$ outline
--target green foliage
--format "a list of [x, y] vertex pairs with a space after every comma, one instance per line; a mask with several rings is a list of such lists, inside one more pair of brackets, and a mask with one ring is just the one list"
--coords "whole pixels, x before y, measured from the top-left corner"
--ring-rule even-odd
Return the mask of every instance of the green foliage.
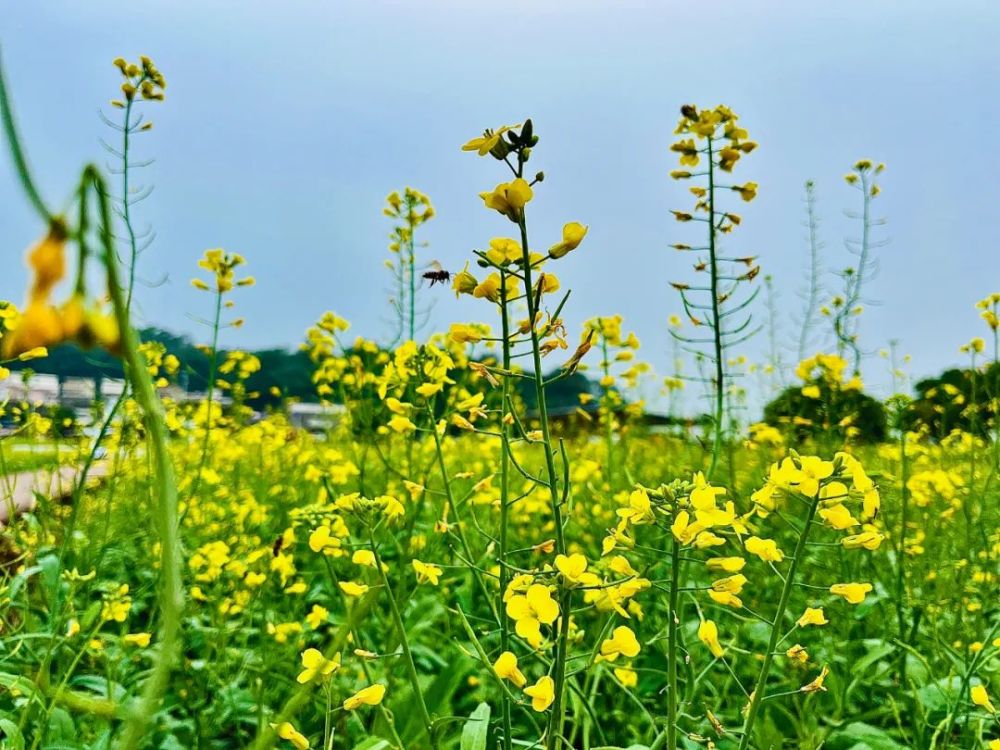
[[[261, 369], [248, 378], [247, 387], [250, 394], [246, 402], [251, 406], [259, 409], [275, 405], [285, 396], [305, 401], [316, 401], [316, 396], [312, 376], [313, 368], [305, 352], [272, 348], [251, 352], [261, 361]], [[16, 362], [9, 364], [12, 371], [30, 369], [36, 373], [57, 375], [61, 379], [69, 378], [120, 379], [124, 377], [120, 360], [103, 350], [86, 350], [74, 343], [67, 343], [51, 349], [47, 357], [26, 362]], [[187, 336], [175, 334], [160, 328], [144, 328], [140, 333], [143, 342], [161, 342], [166, 348], [166, 354], [175, 355], [181, 364], [177, 377], [177, 385], [188, 391], [203, 391], [207, 388], [211, 361], [207, 354]], [[222, 362], [228, 353], [220, 349], [219, 358]], [[271, 394], [272, 387], [278, 388], [282, 396]]]
[[906, 429], [913, 431], [926, 431], [929, 435], [940, 438], [956, 430], [960, 430], [983, 437], [988, 434], [989, 426], [997, 416], [996, 394], [1000, 393], [1000, 364], [994, 362], [983, 371], [955, 368], [947, 370], [938, 377], [921, 380], [916, 385], [917, 396], [903, 415], [903, 423]]
[[879, 401], [858, 390], [833, 389], [824, 384], [816, 385], [820, 391], [819, 399], [803, 395], [803, 388], [795, 386], [788, 387], [773, 400], [765, 406], [763, 421], [793, 434], [796, 440], [813, 439], [827, 439], [834, 433], [840, 441], [844, 438], [849, 428], [856, 428], [853, 439], [867, 443], [882, 441], [886, 435], [887, 421], [884, 407]]

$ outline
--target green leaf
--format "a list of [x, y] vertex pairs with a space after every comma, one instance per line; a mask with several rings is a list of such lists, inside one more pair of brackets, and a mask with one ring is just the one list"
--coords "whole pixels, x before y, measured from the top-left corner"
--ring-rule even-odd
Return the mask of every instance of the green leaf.
[[881, 729], [862, 722], [853, 722], [830, 736], [827, 745], [831, 750], [905, 750], [905, 746], [899, 743], [889, 734]]
[[0, 719], [0, 733], [2, 733], [2, 742], [0, 745], [4, 750], [24, 750], [24, 739], [17, 725], [13, 722], [7, 719]]
[[463, 728], [460, 746], [460, 750], [486, 750], [489, 733], [489, 723], [491, 711], [490, 706], [484, 702], [478, 705], [471, 713]]
[[362, 742], [354, 746], [354, 750], [391, 750], [392, 746], [387, 740], [376, 737], [368, 737]]
[[862, 657], [854, 662], [851, 671], [854, 675], [860, 675], [874, 664], [894, 653], [897, 649], [893, 644], [880, 640], [875, 640], [870, 642], [871, 645], [867, 653]]
[[957, 702], [962, 681], [960, 676], [955, 675], [950, 677], [940, 679], [921, 688], [917, 692], [917, 698], [929, 713], [944, 712]]

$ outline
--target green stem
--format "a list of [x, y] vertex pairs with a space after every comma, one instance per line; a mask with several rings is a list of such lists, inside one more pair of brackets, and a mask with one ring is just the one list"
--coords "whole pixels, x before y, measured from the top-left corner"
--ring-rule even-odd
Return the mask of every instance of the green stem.
[[[333, 659], [343, 648], [357, 625], [365, 619], [376, 599], [376, 591], [370, 591], [350, 609], [345, 620], [340, 626], [324, 655], [327, 660]], [[299, 687], [285, 703], [274, 719], [273, 724], [278, 725], [286, 721], [292, 721], [303, 707], [311, 700], [314, 687], [311, 683]], [[276, 732], [268, 725], [264, 725], [261, 732], [250, 747], [250, 750], [269, 750], [274, 747], [278, 740]]]
[[51, 224], [54, 217], [44, 203], [32, 177], [20, 140], [12, 110], [4, 76], [2, 61], [0, 61], [0, 118], [17, 175], [24, 191], [33, 207], [47, 224]]
[[213, 324], [213, 328], [206, 397], [206, 416], [205, 433], [198, 468], [190, 495], [189, 506], [197, 494], [200, 485], [202, 474], [206, 466], [210, 445], [212, 426], [212, 413], [218, 358], [218, 344], [222, 307], [223, 294], [221, 290], [217, 290]]
[[[605, 412], [604, 417], [606, 421], [605, 428], [605, 433], [607, 460], [607, 478], [608, 484], [613, 486], [613, 482], [615, 474], [613, 434], [613, 419], [611, 387], [607, 385], [604, 389], [604, 400]], [[607, 339], [602, 333], [601, 337], [602, 345], [602, 370], [605, 378], [610, 377], [610, 366]]]
[[[897, 547], [897, 581], [896, 602], [899, 633], [901, 643], [908, 643], [905, 615], [907, 599], [905, 574], [906, 552], [905, 540], [908, 526], [909, 506], [909, 494], [907, 484], [909, 467], [906, 449], [906, 431], [902, 426], [902, 419], [900, 414], [899, 441], [901, 461], [900, 469], [901, 477], [901, 514], [899, 530], [899, 539]], [[906, 675], [907, 653], [903, 650], [900, 656], [899, 670], [900, 676], [900, 684], [905, 690], [906, 684]]]
[[397, 634], [403, 654], [404, 661], [413, 692], [417, 702], [424, 728], [432, 747], [437, 748], [439, 744], [436, 734], [433, 721], [429, 714], [419, 682], [415, 664], [409, 644], [404, 624], [382, 562], [374, 536], [373, 530], [369, 527], [369, 540], [372, 551], [375, 557], [375, 566], [379, 574], [389, 606], [391, 615]]
[[154, 465], [157, 502], [153, 513], [160, 543], [160, 567], [158, 647], [153, 667], [139, 699], [131, 711], [120, 736], [118, 746], [119, 750], [133, 750], [138, 747], [167, 688], [169, 677], [177, 661], [184, 601], [181, 552], [178, 528], [178, 505], [174, 470], [168, 451], [167, 433], [162, 404], [157, 397], [144, 359], [139, 351], [139, 339], [132, 325], [120, 282], [113, 239], [111, 213], [104, 181], [94, 167], [88, 167], [96, 192], [100, 208], [100, 234], [103, 246], [108, 290], [120, 332], [123, 358], [134, 395], [142, 410], [147, 434], [147, 441]]
[[[546, 403], [537, 321], [537, 310], [533, 288], [531, 260], [525, 218], [522, 210], [518, 220], [521, 241], [525, 290], [525, 300], [527, 305], [538, 415], [542, 434], [551, 510], [555, 527], [557, 554], [565, 554], [566, 547], [559, 489]], [[561, 602], [560, 628], [555, 659], [555, 693], [546, 740], [548, 750], [556, 750], [561, 744], [563, 716], [563, 699], [569, 624], [569, 610], [565, 607], [568, 597], [563, 595]], [[519, 177], [523, 175], [523, 155], [519, 153], [517, 173]]]
[[724, 397], [724, 369], [722, 334], [722, 323], [719, 296], [719, 272], [716, 249], [715, 195], [713, 145], [712, 136], [707, 137], [709, 233], [710, 284], [715, 371], [714, 383], [715, 389], [715, 427], [711, 462], [706, 477], [711, 480], [716, 469], [721, 451], [725, 412]]
[[800, 563], [805, 557], [806, 544], [819, 501], [817, 496], [809, 499], [809, 507], [802, 530], [798, 539], [792, 560], [784, 582], [776, 612], [772, 622], [771, 631], [768, 645], [760, 671], [752, 694], [752, 698], [743, 727], [739, 750], [745, 750], [749, 747], [753, 729], [761, 703], [763, 699], [770, 668], [779, 638], [779, 633], [793, 588], [795, 576]]
[[679, 688], [677, 675], [678, 655], [678, 638], [679, 620], [678, 609], [680, 589], [680, 569], [682, 562], [680, 558], [680, 544], [670, 531], [671, 542], [671, 586], [669, 594], [668, 623], [667, 726], [667, 750], [675, 750], [677, 746], [677, 725], [678, 699]]
[[[510, 625], [503, 599], [510, 577], [507, 562], [509, 543], [510, 461], [510, 439], [511, 429], [506, 418], [507, 410], [511, 407], [511, 378], [504, 376], [502, 386], [502, 404], [500, 412], [501, 449], [500, 523], [498, 556], [499, 566], [499, 590], [497, 596], [497, 613], [500, 620], [502, 652], [510, 649]], [[509, 372], [511, 363], [510, 326], [506, 289], [506, 272], [501, 268], [500, 300], [502, 335], [502, 364], [505, 372]], [[505, 690], [501, 697], [502, 727], [503, 736], [502, 743], [503, 750], [511, 750], [512, 742], [511, 699]]]
[[409, 287], [409, 338], [411, 341], [415, 340], [415, 332], [416, 328], [415, 323], [415, 295], [416, 291], [415, 268], [415, 250], [414, 241], [415, 227], [411, 226], [408, 247]]

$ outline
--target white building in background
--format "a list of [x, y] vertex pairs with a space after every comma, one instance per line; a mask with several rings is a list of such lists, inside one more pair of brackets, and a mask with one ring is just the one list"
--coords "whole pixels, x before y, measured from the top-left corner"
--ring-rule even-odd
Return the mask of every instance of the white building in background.
[[36, 374], [31, 377], [26, 384], [21, 380], [18, 373], [14, 372], [6, 379], [0, 382], [0, 402], [7, 401], [26, 401], [32, 404], [57, 404], [59, 399], [60, 387], [57, 375]]
[[289, 423], [294, 427], [306, 430], [311, 433], [323, 433], [335, 427], [339, 422], [346, 409], [342, 404], [326, 404], [296, 402], [288, 405], [288, 415]]
[[107, 401], [111, 401], [117, 399], [124, 391], [126, 382], [122, 379], [113, 379], [105, 378], [100, 381], [100, 395], [102, 400]]

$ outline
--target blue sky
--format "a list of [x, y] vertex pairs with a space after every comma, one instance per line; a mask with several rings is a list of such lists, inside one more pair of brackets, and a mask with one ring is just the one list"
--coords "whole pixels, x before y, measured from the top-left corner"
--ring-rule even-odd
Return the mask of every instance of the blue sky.
[[[389, 223], [379, 212], [387, 192], [410, 184], [430, 194], [439, 215], [424, 230], [425, 256], [455, 270], [491, 237], [511, 232], [504, 219], [483, 209], [477, 193], [505, 178], [497, 163], [460, 152], [459, 146], [483, 128], [533, 118], [541, 138], [532, 162], [547, 174], [531, 206], [532, 235], [542, 247], [553, 243], [567, 220], [591, 225], [586, 242], [558, 266], [563, 285], [574, 289], [566, 317], [574, 336], [585, 317], [621, 313], [643, 342], [645, 357], [666, 371], [669, 347], [665, 321], [680, 306], [667, 281], [691, 279], [689, 259], [666, 246], [691, 237], [667, 212], [690, 204], [684, 188], [666, 177], [674, 162], [667, 150], [680, 103], [731, 105], [761, 147], [738, 166], [737, 178], [760, 183], [759, 199], [741, 210], [745, 223], [730, 241], [733, 252], [759, 254], [765, 271], [774, 277], [784, 322], [777, 335], [792, 344], [805, 264], [802, 185], [816, 180], [827, 268], [849, 264], [843, 238], [857, 234], [844, 212], [858, 201], [841, 177], [859, 156], [887, 162], [878, 212], [887, 218], [879, 275], [870, 285], [861, 341], [873, 351], [898, 338], [918, 377], [962, 361], [957, 346], [983, 332], [973, 302], [999, 287], [997, 154], [991, 146], [1000, 112], [996, 88], [1000, 4], [991, 1], [691, 2], [424, 2], [117, 1], [9, 3], [0, 13], [0, 43], [23, 132], [45, 196], [56, 204], [67, 195], [80, 163], [105, 158], [97, 139], [113, 136], [96, 115], [120, 84], [111, 59], [149, 54], [168, 78], [168, 100], [146, 108], [157, 127], [139, 139], [137, 156], [157, 160], [140, 178], [156, 190], [137, 210], [137, 223], [156, 228], [156, 242], [141, 260], [140, 275], [159, 284], [138, 290], [143, 321], [205, 337], [191, 317], [208, 315], [210, 300], [187, 284], [203, 249], [219, 246], [244, 254], [259, 286], [237, 292], [237, 307], [248, 325], [224, 335], [228, 346], [294, 345], [311, 322], [329, 308], [353, 321], [356, 334], [387, 336], [384, 261]], [[21, 252], [40, 232], [4, 159], [0, 161], [0, 233], [7, 272], [0, 276], [0, 298], [21, 299]], [[435, 327], [493, 316], [483, 305], [440, 293], [432, 316]], [[883, 383], [884, 362], [871, 358], [867, 380]], [[758, 358], [767, 346], [763, 334], [743, 349]]]

